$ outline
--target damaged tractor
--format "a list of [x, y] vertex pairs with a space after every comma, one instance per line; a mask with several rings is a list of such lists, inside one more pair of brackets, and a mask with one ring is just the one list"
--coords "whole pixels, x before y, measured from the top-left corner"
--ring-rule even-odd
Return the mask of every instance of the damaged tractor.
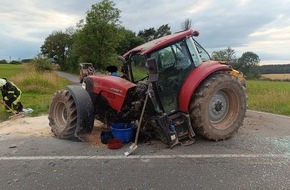
[[122, 77], [118, 77], [103, 75], [92, 75], [85, 78], [82, 86], [72, 85], [55, 93], [50, 102], [49, 115], [49, 124], [56, 137], [68, 139], [73, 138], [79, 138], [92, 131], [95, 118], [109, 126], [114, 123], [130, 123], [142, 120], [139, 132], [160, 139], [170, 147], [180, 143], [187, 144], [193, 144], [195, 133], [207, 139], [216, 141], [230, 138], [242, 125], [247, 107], [247, 98], [245, 90], [245, 82], [242, 74], [235, 70], [231, 66], [210, 60], [209, 54], [195, 39], [199, 33], [193, 30], [188, 30], [159, 38], [134, 48], [118, 58], [122, 64]]

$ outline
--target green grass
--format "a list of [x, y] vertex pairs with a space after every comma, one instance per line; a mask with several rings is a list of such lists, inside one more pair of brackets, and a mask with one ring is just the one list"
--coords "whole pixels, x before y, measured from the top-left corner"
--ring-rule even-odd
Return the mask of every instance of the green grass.
[[285, 115], [290, 115], [290, 82], [272, 81], [252, 80], [248, 80], [247, 83], [248, 103], [249, 109], [266, 112]]
[[22, 69], [22, 65], [16, 65], [4, 64], [0, 64], [0, 78], [8, 78], [8, 79], [13, 76], [17, 73], [20, 73]]
[[[5, 77], [14, 83], [22, 90], [22, 94], [21, 101], [25, 109], [26, 108], [31, 108], [34, 110], [31, 116], [37, 116], [43, 114], [47, 114], [50, 100], [52, 96], [57, 90], [65, 88], [71, 82], [58, 76], [52, 72], [37, 72], [32, 64], [16, 65], [0, 64], [0, 77]], [[4, 106], [1, 106], [0, 111], [0, 121], [6, 120], [10, 116], [4, 110]]]

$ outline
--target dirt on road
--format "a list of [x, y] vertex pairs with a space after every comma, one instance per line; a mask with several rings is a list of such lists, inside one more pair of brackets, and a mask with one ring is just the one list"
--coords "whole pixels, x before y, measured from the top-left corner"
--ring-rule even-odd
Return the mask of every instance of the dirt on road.
[[[48, 116], [46, 115], [42, 115], [44, 116], [34, 117], [27, 117], [19, 118], [12, 120], [8, 120], [0, 123], [0, 136], [4, 135], [15, 136], [30, 136], [49, 137], [49, 136], [53, 137], [54, 135], [51, 131], [49, 124]], [[93, 130], [91, 134], [85, 136], [84, 139], [85, 141], [95, 145], [101, 146], [105, 146], [105, 145], [101, 143], [100, 136], [101, 131], [106, 129], [106, 126], [102, 123], [98, 121], [95, 121], [94, 129]]]
[[[244, 121], [244, 125], [238, 130], [245, 134], [259, 134], [264, 133], [268, 136], [289, 137], [289, 129], [290, 117], [259, 112], [251, 111], [247, 111], [247, 115]], [[0, 136], [8, 135], [11, 136], [34, 136], [45, 137], [54, 136], [49, 125], [48, 116], [46, 115], [36, 117], [27, 117], [21, 118], [14, 120], [10, 120], [0, 123]], [[107, 146], [101, 143], [100, 136], [101, 131], [108, 129], [106, 125], [96, 120], [95, 123], [94, 128], [91, 134], [85, 136], [85, 141], [95, 145], [102, 146]], [[279, 128], [279, 130], [276, 129]]]
[[33, 136], [53, 136], [53, 135], [48, 124], [48, 121], [47, 116], [41, 116], [37, 117], [28, 117], [20, 118], [12, 120], [8, 120], [0, 123], [0, 135], [14, 135]]

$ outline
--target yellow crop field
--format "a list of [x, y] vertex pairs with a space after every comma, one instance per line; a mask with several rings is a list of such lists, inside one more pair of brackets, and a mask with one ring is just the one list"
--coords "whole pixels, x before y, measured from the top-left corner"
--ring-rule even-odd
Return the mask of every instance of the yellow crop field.
[[277, 80], [283, 80], [290, 79], [290, 73], [285, 73], [287, 74], [263, 74], [262, 77], [265, 78]]

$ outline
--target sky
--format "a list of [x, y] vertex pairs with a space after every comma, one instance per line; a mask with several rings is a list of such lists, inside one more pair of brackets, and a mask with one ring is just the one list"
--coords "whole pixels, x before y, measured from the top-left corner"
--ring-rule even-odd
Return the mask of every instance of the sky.
[[[266, 64], [279, 64], [290, 63], [290, 0], [281, 0], [277, 1], [269, 0], [177, 0], [113, 0], [115, 7], [121, 11], [121, 25], [128, 29], [138, 33], [139, 31], [153, 27], [156, 29], [162, 25], [167, 24], [171, 27], [171, 32], [179, 32], [182, 28], [182, 23], [187, 19], [191, 19], [192, 29], [200, 31], [200, 36], [195, 39], [210, 53], [230, 47], [236, 51], [237, 58], [242, 56], [242, 53], [249, 51], [256, 53], [261, 59], [261, 65]], [[77, 22], [86, 17], [86, 12], [90, 9], [92, 5], [101, 1], [97, 0], [50, 0], [46, 1], [38, 0], [0, 0], [0, 60], [5, 59], [8, 61], [26, 59], [35, 57], [40, 52], [40, 48], [46, 38], [54, 31], [63, 31], [69, 27], [75, 27]]]

